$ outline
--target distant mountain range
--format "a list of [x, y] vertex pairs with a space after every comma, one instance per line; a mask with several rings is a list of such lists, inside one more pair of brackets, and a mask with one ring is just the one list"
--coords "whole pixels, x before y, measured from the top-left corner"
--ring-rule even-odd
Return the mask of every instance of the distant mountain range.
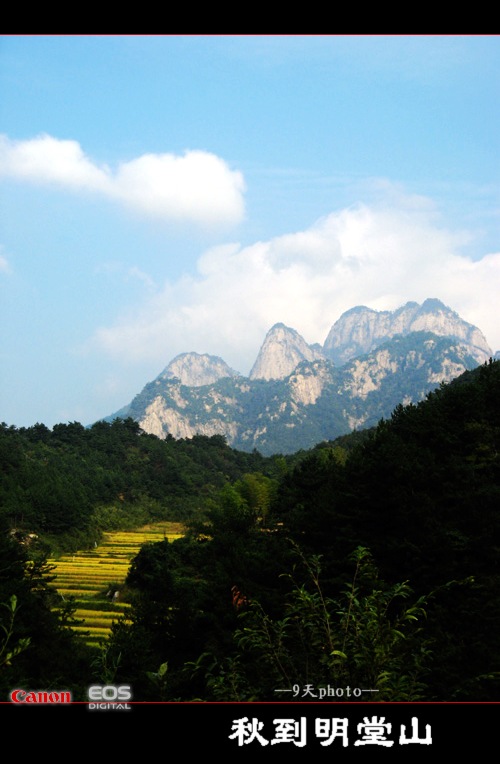
[[248, 378], [232, 369], [219, 357], [189, 352], [179, 355], [126, 406], [105, 420], [110, 421], [117, 417], [133, 417], [146, 432], [161, 437], [190, 438], [197, 434], [223, 434], [232, 448], [248, 451], [256, 449], [266, 456], [275, 453], [286, 454], [309, 448], [324, 440], [331, 440], [350, 431], [375, 425], [382, 418], [388, 418], [398, 404], [417, 403], [436, 387], [487, 361], [493, 354], [482, 332], [437, 299], [428, 299], [421, 305], [411, 301], [394, 311], [377, 311], [360, 305], [345, 312], [332, 327], [323, 345], [309, 345], [296, 330], [278, 322], [268, 331]]

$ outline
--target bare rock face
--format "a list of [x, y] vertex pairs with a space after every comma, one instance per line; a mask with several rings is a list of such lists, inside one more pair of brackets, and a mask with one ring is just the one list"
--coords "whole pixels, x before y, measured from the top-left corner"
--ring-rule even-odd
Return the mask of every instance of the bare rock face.
[[177, 379], [185, 386], [197, 387], [212, 384], [223, 378], [230, 377], [239, 377], [239, 373], [230, 368], [221, 358], [205, 354], [200, 354], [193, 352], [179, 354], [167, 366], [157, 379], [161, 380], [170, 379]]
[[220, 418], [214, 417], [205, 422], [193, 422], [188, 413], [184, 414], [176, 408], [168, 405], [161, 396], [157, 396], [150, 405], [146, 408], [144, 416], [139, 423], [143, 430], [160, 438], [164, 438], [167, 432], [176, 438], [191, 438], [198, 434], [210, 437], [217, 434], [223, 434], [231, 443], [237, 437], [238, 427], [235, 422], [226, 422]]
[[286, 326], [279, 322], [269, 330], [248, 378], [252, 380], [259, 379], [269, 380], [276, 379], [284, 379], [290, 375], [301, 362], [324, 358], [323, 354], [317, 347], [309, 346], [297, 331]]
[[[458, 342], [439, 348], [439, 339], [437, 335], [425, 333], [425, 338], [420, 346], [402, 353], [395, 353], [393, 344], [385, 345], [362, 357], [353, 359], [343, 367], [344, 375], [343, 389], [353, 398], [367, 399], [371, 393], [381, 390], [386, 380], [390, 378], [402, 377], [406, 374], [415, 378], [417, 372], [421, 372], [422, 394], [418, 397], [423, 397], [423, 392], [439, 384], [449, 382], [472, 366], [473, 360], [469, 344]], [[401, 402], [412, 403], [411, 396], [405, 399], [403, 394]]]
[[381, 351], [371, 354], [363, 360], [354, 359], [350, 367], [350, 375], [346, 378], [345, 389], [348, 390], [352, 397], [358, 397], [364, 399], [372, 392], [380, 389], [383, 380], [388, 376], [397, 372], [397, 363], [386, 348]]
[[480, 330], [465, 321], [455, 312], [436, 299], [427, 299], [421, 306], [414, 302], [410, 302], [395, 311], [377, 311], [360, 305], [344, 313], [332, 327], [324, 344], [325, 355], [330, 358], [338, 365], [342, 365], [353, 358], [370, 352], [389, 339], [397, 335], [405, 336], [411, 332], [426, 331], [441, 336], [453, 337], [469, 345], [472, 354], [478, 363], [484, 363], [493, 354]]
[[332, 383], [332, 366], [326, 361], [319, 360], [309, 365], [305, 365], [298, 367], [290, 377], [288, 384], [293, 402], [306, 406], [314, 405], [321, 396], [326, 385]]

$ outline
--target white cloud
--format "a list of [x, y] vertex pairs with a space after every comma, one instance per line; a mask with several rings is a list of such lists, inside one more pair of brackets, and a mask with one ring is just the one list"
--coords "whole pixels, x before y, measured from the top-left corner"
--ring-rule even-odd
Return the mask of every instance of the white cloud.
[[128, 277], [135, 280], [139, 280], [145, 286], [150, 290], [154, 290], [156, 287], [154, 280], [146, 273], [140, 269], [134, 266], [128, 269]]
[[231, 171], [224, 161], [212, 154], [201, 151], [188, 151], [181, 157], [168, 154], [157, 155], [149, 154], [120, 165], [117, 172], [114, 190], [116, 195], [126, 203], [143, 212], [158, 217], [167, 216], [180, 221], [195, 221], [205, 224], [239, 222], [244, 214], [243, 195], [245, 188], [242, 173]]
[[0, 273], [4, 273], [8, 274], [11, 273], [11, 267], [8, 260], [5, 256], [1, 254], [2, 246], [1, 244], [0, 247]]
[[78, 142], [70, 140], [59, 140], [48, 135], [43, 135], [27, 141], [12, 141], [3, 134], [0, 138], [0, 175], [38, 183], [53, 183], [74, 189], [87, 189], [109, 193], [111, 185], [110, 172], [106, 166], [99, 168], [86, 158]]
[[249, 371], [267, 331], [275, 323], [281, 321], [299, 331], [307, 341], [323, 343], [331, 326], [345, 310], [360, 304], [379, 310], [395, 309], [409, 300], [420, 302], [429, 297], [437, 297], [467, 320], [480, 328], [494, 351], [500, 347], [500, 323], [498, 319], [498, 285], [500, 281], [500, 253], [491, 254], [474, 261], [460, 254], [460, 248], [470, 237], [466, 232], [452, 232], [440, 227], [434, 208], [420, 198], [396, 197], [392, 193], [389, 205], [360, 205], [332, 213], [306, 230], [242, 248], [236, 244], [217, 247], [205, 252], [198, 261], [198, 274], [165, 285], [164, 289], [143, 305], [142, 311], [121, 319], [115, 326], [100, 328], [91, 343], [108, 353], [133, 361], [158, 359], [158, 371], [178, 353], [189, 351], [205, 352], [221, 356], [233, 367], [245, 374]]
[[142, 214], [163, 220], [207, 226], [231, 225], [240, 222], [244, 215], [244, 199], [245, 184], [241, 172], [230, 169], [225, 161], [211, 153], [203, 151], [187, 151], [181, 156], [170, 154], [147, 154], [120, 164], [114, 172], [108, 165], [98, 166], [85, 155], [77, 141], [58, 139], [48, 135], [42, 135], [27, 141], [12, 141], [4, 134], [0, 139], [0, 176], [42, 184], [53, 184], [76, 191], [84, 191], [102, 194]]

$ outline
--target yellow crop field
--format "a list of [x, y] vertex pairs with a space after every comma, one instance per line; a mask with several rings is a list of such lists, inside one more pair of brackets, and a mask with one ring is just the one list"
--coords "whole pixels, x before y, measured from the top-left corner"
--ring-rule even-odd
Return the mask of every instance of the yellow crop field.
[[136, 530], [111, 532], [106, 533], [101, 543], [92, 549], [48, 560], [54, 566], [53, 573], [55, 579], [53, 583], [63, 602], [71, 599], [76, 606], [75, 616], [81, 623], [72, 628], [90, 644], [98, 644], [110, 634], [112, 623], [127, 616], [128, 603], [120, 601], [120, 591], [128, 572], [131, 561], [144, 543], [162, 541], [166, 539], [170, 541], [184, 536], [181, 523], [163, 522], [144, 526]]

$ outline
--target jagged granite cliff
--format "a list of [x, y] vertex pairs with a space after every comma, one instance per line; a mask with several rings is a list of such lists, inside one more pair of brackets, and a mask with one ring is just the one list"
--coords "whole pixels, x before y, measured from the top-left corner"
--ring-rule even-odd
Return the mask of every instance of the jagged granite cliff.
[[268, 333], [248, 378], [244, 377], [215, 356], [186, 353], [176, 357], [156, 379], [146, 385], [130, 404], [108, 418], [132, 416], [145, 431], [161, 437], [191, 438], [196, 434], [212, 435], [223, 434], [232, 447], [248, 451], [256, 448], [264, 454], [292, 453], [359, 428], [373, 426], [382, 418], [387, 418], [399, 403], [407, 404], [420, 401], [435, 387], [488, 360], [493, 354], [480, 330], [464, 321], [438, 300], [427, 300], [420, 306], [412, 301], [394, 312], [357, 307], [344, 313], [332, 327], [323, 346], [310, 345], [293, 329], [277, 323]]
[[412, 332], [421, 331], [431, 332], [439, 336], [448, 336], [462, 341], [469, 346], [478, 363], [486, 361], [492, 354], [484, 336], [480, 330], [461, 319], [459, 315], [436, 299], [427, 299], [421, 306], [414, 302], [409, 302], [395, 311], [378, 311], [362, 306], [355, 307], [344, 313], [332, 327], [324, 344], [324, 353], [337, 364], [341, 365], [352, 358], [371, 351], [387, 340], [397, 335], [407, 335]]
[[180, 380], [181, 384], [195, 387], [212, 384], [220, 379], [228, 377], [237, 377], [242, 375], [230, 368], [221, 358], [204, 354], [200, 354], [193, 352], [181, 354], [175, 357], [160, 374], [157, 378], [158, 380], [167, 379], [175, 379]]
[[283, 379], [293, 372], [296, 367], [303, 361], [311, 361], [325, 357], [321, 349], [308, 345], [297, 331], [286, 326], [279, 322], [268, 332], [254, 364], [249, 375], [250, 380], [261, 379], [269, 380], [274, 379]]

